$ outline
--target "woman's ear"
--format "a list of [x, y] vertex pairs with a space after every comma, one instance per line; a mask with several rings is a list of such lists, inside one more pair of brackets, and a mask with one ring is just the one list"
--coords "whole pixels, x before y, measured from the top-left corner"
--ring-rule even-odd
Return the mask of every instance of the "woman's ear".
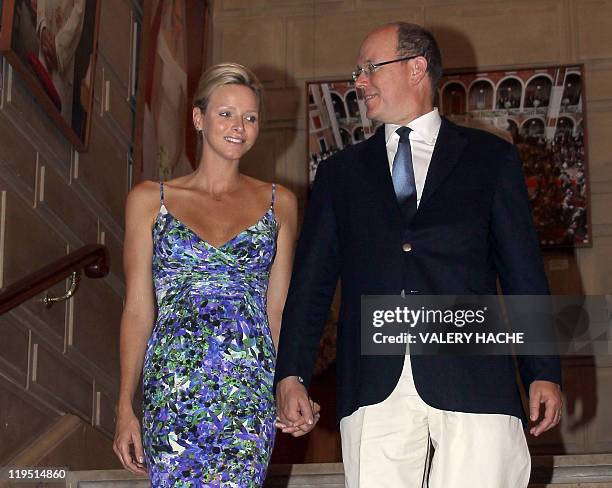
[[202, 110], [198, 107], [194, 107], [192, 113], [194, 127], [197, 132], [198, 130], [198, 132], [202, 130], [202, 121], [203, 115]]

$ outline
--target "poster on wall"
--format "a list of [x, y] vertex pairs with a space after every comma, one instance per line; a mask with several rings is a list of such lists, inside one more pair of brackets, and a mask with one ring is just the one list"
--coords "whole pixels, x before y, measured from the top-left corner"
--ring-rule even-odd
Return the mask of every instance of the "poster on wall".
[[[513, 142], [521, 155], [535, 226], [543, 249], [591, 246], [588, 182], [587, 147], [582, 66], [551, 66], [553, 67], [477, 72], [459, 72], [443, 76], [438, 87], [438, 104], [441, 114], [458, 124], [485, 129]], [[365, 106], [352, 81], [340, 80], [307, 83], [307, 165], [311, 185], [319, 163], [345, 146], [357, 143], [371, 136], [380, 124], [365, 117]]]
[[93, 98], [93, 84], [95, 77], [95, 66], [100, 4], [100, 0], [3, 0], [0, 4], [1, 11], [0, 30], [0, 51], [25, 83], [33, 95], [66, 137], [78, 151], [84, 151], [87, 147]]

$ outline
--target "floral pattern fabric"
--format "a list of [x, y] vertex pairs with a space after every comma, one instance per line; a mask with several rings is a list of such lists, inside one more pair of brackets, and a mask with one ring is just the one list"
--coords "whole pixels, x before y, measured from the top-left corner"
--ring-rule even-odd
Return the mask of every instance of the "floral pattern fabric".
[[271, 206], [258, 222], [238, 234], [217, 249], [166, 210], [163, 200], [163, 184], [161, 206], [153, 228], [153, 276], [158, 310], [156, 323], [146, 348], [143, 377], [143, 438], [152, 487], [258, 487], [263, 484], [274, 441], [276, 412], [272, 388], [276, 355], [270, 332], [266, 310], [266, 298], [269, 275], [276, 250], [277, 224], [274, 213], [274, 185]]

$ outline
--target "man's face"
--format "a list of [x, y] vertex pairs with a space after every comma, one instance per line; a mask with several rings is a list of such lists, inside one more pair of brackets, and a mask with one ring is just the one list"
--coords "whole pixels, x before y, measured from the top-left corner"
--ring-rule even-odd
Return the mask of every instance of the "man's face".
[[[410, 62], [398, 62], [380, 67], [373, 73], [369, 75], [363, 73], [356, 79], [356, 87], [362, 91], [367, 109], [367, 118], [386, 123], [402, 123], [410, 113], [409, 104], [409, 96], [410, 89], [409, 78]], [[364, 66], [370, 62], [374, 64], [399, 58], [397, 51], [397, 27], [389, 26], [375, 31], [368, 36], [363, 43], [360, 50], [357, 65]]]

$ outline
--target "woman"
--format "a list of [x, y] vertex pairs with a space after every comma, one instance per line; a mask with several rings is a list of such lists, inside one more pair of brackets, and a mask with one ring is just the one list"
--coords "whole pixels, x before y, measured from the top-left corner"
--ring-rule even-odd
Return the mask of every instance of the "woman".
[[[164, 183], [142, 182], [130, 192], [127, 202], [124, 258], [127, 292], [121, 327], [121, 383], [117, 412], [117, 427], [114, 449], [126, 469], [145, 474], [145, 454], [152, 486], [262, 486], [272, 449], [276, 414], [272, 388], [276, 346], [279, 335], [281, 315], [288, 287], [297, 222], [296, 197], [287, 189], [240, 174], [239, 161], [257, 140], [262, 92], [258, 80], [248, 69], [233, 63], [215, 65], [202, 76], [193, 105], [193, 123], [200, 137], [200, 165], [194, 173]], [[132, 400], [143, 365], [143, 453], [139, 423], [133, 411]]]

